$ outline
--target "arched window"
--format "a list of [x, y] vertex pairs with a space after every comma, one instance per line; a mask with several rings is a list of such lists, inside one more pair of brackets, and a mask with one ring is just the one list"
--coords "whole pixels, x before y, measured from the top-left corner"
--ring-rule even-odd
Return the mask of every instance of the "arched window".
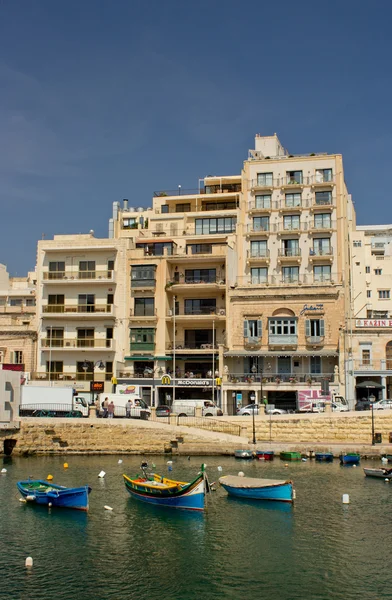
[[386, 344], [386, 369], [388, 370], [392, 370], [392, 341], [391, 341]]

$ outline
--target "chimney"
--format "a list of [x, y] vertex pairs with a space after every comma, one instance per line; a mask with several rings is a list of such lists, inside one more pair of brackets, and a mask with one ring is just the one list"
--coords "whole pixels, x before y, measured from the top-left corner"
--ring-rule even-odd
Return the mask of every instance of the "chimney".
[[128, 199], [123, 199], [123, 209], [124, 211], [128, 211]]

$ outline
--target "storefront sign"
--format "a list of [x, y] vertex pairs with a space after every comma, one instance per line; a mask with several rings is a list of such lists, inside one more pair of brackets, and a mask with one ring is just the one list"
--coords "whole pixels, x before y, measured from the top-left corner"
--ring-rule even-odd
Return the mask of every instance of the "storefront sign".
[[199, 379], [188, 378], [184, 379], [176, 379], [175, 381], [175, 385], [177, 386], [192, 387], [207, 387], [212, 386], [212, 379]]
[[392, 319], [373, 320], [371, 319], [357, 319], [356, 322], [356, 327], [377, 328], [391, 328], [392, 326]]
[[300, 313], [300, 316], [307, 312], [317, 312], [324, 311], [324, 305], [322, 304], [317, 304], [313, 305], [309, 304], [305, 304], [302, 309]]
[[90, 383], [90, 392], [93, 392], [100, 393], [104, 392], [104, 382], [92, 381]]
[[171, 385], [171, 379], [170, 375], [167, 374], [162, 376], [161, 381], [162, 385]]

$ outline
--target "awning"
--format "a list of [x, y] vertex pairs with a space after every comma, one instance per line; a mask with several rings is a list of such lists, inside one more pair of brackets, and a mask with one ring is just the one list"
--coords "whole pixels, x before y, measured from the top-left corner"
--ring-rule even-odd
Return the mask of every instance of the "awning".
[[335, 351], [317, 350], [302, 352], [304, 351], [281, 351], [231, 351], [224, 353], [224, 357], [255, 357], [253, 356], [278, 357], [292, 356], [299, 357], [318, 356], [331, 357], [336, 357], [340, 355]]

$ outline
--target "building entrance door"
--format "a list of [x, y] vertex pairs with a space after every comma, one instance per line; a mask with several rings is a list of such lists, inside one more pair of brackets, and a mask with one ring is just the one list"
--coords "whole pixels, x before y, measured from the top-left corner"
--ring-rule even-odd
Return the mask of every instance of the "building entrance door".
[[291, 374], [291, 358], [289, 357], [278, 357], [278, 374], [282, 375], [286, 375]]

